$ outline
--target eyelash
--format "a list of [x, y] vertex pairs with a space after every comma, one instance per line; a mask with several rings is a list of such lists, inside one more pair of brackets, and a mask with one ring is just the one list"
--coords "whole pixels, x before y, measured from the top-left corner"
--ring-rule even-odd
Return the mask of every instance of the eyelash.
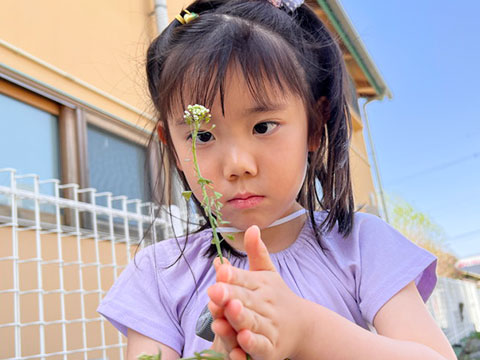
[[[209, 134], [213, 136], [211, 132], [207, 131], [202, 132], [200, 130], [197, 136], [197, 143], [201, 145], [204, 144], [205, 144], [209, 141], [208, 140], [205, 142], [200, 142], [198, 141], [200, 136], [207, 134]], [[260, 125], [266, 124], [273, 125], [275, 129], [279, 124], [278, 122], [271, 121], [267, 121], [265, 122], [261, 122], [255, 125], [254, 128]], [[188, 141], [192, 140], [191, 139], [191, 134], [189, 134], [187, 138]], [[263, 133], [261, 135], [265, 134], [267, 133]]]

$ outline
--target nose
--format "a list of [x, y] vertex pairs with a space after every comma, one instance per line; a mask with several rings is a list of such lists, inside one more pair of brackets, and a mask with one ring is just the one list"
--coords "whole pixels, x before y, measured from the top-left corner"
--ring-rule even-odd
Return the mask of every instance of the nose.
[[246, 176], [256, 176], [258, 171], [257, 163], [252, 149], [246, 146], [234, 145], [230, 144], [224, 149], [223, 160], [223, 172], [225, 179], [230, 180], [234, 180], [241, 177]]

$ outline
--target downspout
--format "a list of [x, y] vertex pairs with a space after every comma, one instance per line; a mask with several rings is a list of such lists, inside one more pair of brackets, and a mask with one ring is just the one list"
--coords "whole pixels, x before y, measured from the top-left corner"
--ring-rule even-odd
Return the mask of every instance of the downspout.
[[168, 23], [167, 5], [166, 0], [155, 0], [155, 6], [154, 10], [156, 21], [158, 34], [159, 34], [167, 27]]
[[389, 224], [389, 219], [388, 212], [386, 204], [384, 192], [379, 169], [376, 157], [376, 154], [372, 136], [371, 134], [368, 117], [366, 107], [369, 103], [375, 100], [379, 100], [379, 97], [371, 97], [373, 98], [368, 98], [366, 102], [362, 105], [363, 111], [363, 116], [365, 121], [368, 138], [370, 148], [376, 177], [381, 201], [383, 209], [384, 219]]

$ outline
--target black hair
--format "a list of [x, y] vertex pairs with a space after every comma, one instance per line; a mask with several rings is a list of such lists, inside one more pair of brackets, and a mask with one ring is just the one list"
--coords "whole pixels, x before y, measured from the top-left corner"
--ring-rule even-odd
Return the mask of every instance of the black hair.
[[[223, 112], [226, 72], [233, 64], [240, 67], [253, 98], [261, 104], [268, 103], [269, 99], [265, 98], [265, 86], [273, 86], [280, 90], [287, 90], [303, 98], [307, 112], [309, 141], [317, 141], [318, 149], [308, 153], [307, 175], [296, 200], [308, 211], [318, 243], [323, 248], [321, 241], [323, 231], [331, 231], [337, 223], [339, 233], [346, 237], [353, 228], [354, 206], [349, 163], [349, 146], [351, 134], [351, 119], [347, 103], [348, 93], [347, 77], [342, 55], [338, 45], [326, 27], [308, 5], [303, 4], [292, 12], [276, 7], [264, 0], [197, 0], [187, 7], [188, 11], [198, 13], [199, 17], [185, 24], [175, 19], [167, 27], [150, 45], [147, 52], [146, 67], [148, 87], [158, 118], [159, 125], [164, 129], [165, 144], [159, 144], [154, 130], [148, 145], [156, 142], [160, 149], [160, 172], [158, 179], [167, 177], [166, 167], [175, 169], [186, 191], [190, 190], [184, 174], [175, 166], [177, 156], [169, 133], [168, 118], [173, 115], [175, 106], [179, 105], [186, 109], [185, 92], [192, 94], [197, 103], [210, 108], [215, 98], [219, 93]], [[168, 182], [167, 199], [164, 199], [164, 190], [158, 189], [159, 179], [153, 189], [154, 203], [172, 204], [172, 184]], [[315, 222], [314, 211], [324, 209], [327, 215], [319, 228]], [[223, 240], [221, 245], [224, 252], [241, 256]], [[198, 200], [192, 197], [198, 213], [207, 218]], [[216, 250], [213, 245], [205, 256], [216, 256]], [[207, 220], [198, 232], [210, 226]]]

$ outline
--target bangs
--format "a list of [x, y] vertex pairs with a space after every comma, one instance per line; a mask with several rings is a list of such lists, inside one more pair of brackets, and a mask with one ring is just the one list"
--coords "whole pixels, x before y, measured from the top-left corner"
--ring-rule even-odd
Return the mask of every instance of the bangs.
[[212, 32], [203, 35], [202, 41], [197, 42], [201, 47], [194, 42], [188, 46], [178, 45], [168, 57], [163, 70], [161, 82], [164, 86], [159, 95], [158, 104], [163, 113], [159, 115], [163, 121], [178, 115], [180, 108], [182, 115], [188, 104], [201, 104], [210, 109], [219, 94], [223, 116], [225, 112], [224, 103], [226, 82], [233, 71], [238, 71], [243, 77], [253, 99], [259, 106], [269, 106], [279, 98], [283, 98], [290, 94], [299, 96], [305, 102], [310, 96], [306, 76], [291, 46], [273, 33], [261, 27], [227, 15], [203, 16], [204, 21], [214, 21], [217, 25]]

